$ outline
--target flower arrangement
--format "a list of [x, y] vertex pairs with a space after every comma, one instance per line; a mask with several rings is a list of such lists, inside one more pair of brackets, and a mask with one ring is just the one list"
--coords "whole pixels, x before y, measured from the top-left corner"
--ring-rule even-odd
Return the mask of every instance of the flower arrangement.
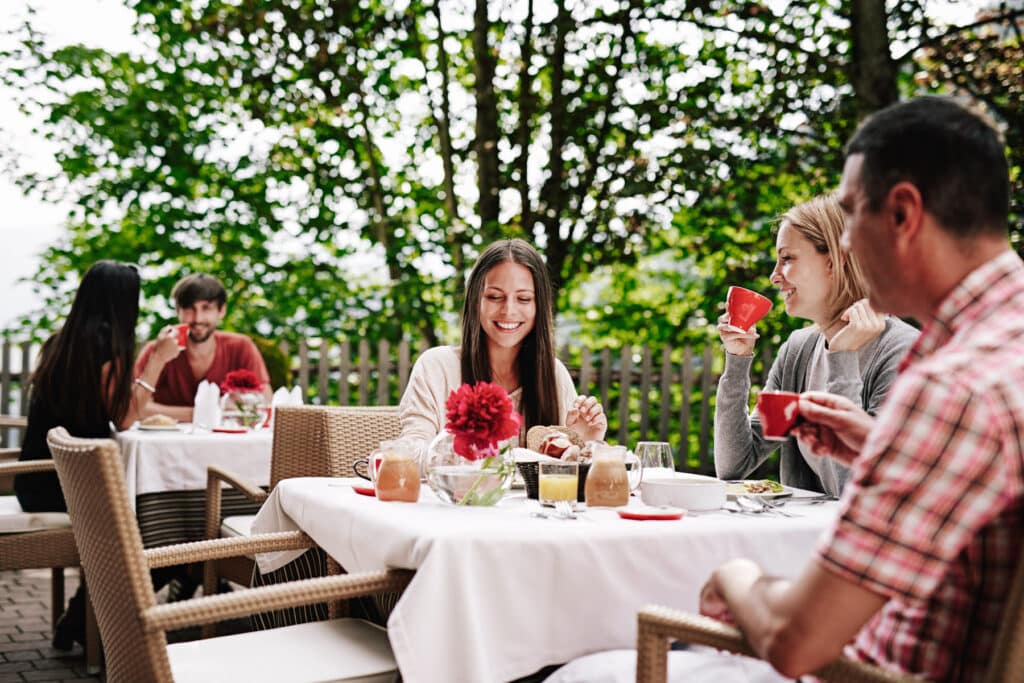
[[227, 373], [220, 387], [224, 395], [222, 402], [222, 410], [233, 408], [239, 415], [239, 420], [243, 426], [252, 427], [263, 419], [262, 410], [264, 404], [263, 385], [258, 375], [249, 369], [239, 369]]
[[[446, 402], [446, 434], [436, 439], [431, 449], [441, 449], [435, 455], [438, 467], [428, 474], [428, 482], [443, 499], [462, 505], [494, 505], [503, 495], [516, 465], [506, 455], [507, 445], [504, 449], [500, 443], [517, 436], [522, 421], [507, 393], [499, 386], [484, 381], [472, 385], [466, 384], [451, 392]], [[445, 444], [450, 444], [450, 456], [444, 453]], [[461, 458], [466, 466], [454, 464], [452, 458], [456, 461]]]
[[478, 382], [473, 385], [465, 384], [451, 392], [446, 402], [446, 430], [455, 435], [454, 450], [461, 456], [472, 461], [496, 455], [499, 442], [518, 435], [522, 417], [514, 410], [512, 402], [505, 390], [495, 384], [484, 382]]

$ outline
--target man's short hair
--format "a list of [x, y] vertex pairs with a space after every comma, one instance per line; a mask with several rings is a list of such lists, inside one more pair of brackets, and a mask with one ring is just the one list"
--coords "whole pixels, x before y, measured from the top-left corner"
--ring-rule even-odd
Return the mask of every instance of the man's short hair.
[[877, 212], [894, 184], [905, 181], [912, 183], [921, 194], [925, 209], [937, 218], [946, 231], [960, 237], [997, 232], [1005, 234], [1008, 227], [1009, 199], [1009, 171], [1003, 143], [992, 123], [950, 97], [927, 96], [892, 105], [875, 113], [863, 122], [846, 147], [846, 155], [863, 154], [861, 177], [869, 208]]
[[226, 291], [222, 283], [215, 277], [205, 274], [192, 274], [184, 277], [176, 283], [171, 294], [177, 308], [190, 308], [198, 301], [214, 301], [220, 309], [226, 304]]

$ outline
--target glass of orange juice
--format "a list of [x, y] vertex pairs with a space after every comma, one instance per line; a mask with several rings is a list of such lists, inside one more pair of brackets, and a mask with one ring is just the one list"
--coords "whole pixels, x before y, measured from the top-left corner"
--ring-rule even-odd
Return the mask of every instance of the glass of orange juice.
[[544, 461], [538, 463], [538, 497], [541, 505], [553, 505], [557, 502], [566, 501], [573, 510], [577, 501], [578, 483], [578, 462]]

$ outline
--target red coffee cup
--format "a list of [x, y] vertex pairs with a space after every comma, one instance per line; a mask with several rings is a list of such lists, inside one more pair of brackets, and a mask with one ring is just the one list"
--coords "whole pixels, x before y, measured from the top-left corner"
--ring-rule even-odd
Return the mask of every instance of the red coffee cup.
[[746, 331], [755, 324], [769, 312], [772, 307], [772, 301], [762, 295], [750, 290], [736, 286], [730, 286], [727, 295], [727, 311], [730, 317], [729, 324], [744, 331]]
[[178, 324], [177, 327], [177, 345], [182, 348], [186, 347], [188, 338], [189, 330], [189, 326], [186, 324]]
[[798, 404], [800, 395], [794, 392], [776, 391], [764, 391], [759, 394], [757, 401], [757, 408], [760, 418], [763, 438], [771, 440], [787, 440], [790, 429], [797, 423], [799, 416]]

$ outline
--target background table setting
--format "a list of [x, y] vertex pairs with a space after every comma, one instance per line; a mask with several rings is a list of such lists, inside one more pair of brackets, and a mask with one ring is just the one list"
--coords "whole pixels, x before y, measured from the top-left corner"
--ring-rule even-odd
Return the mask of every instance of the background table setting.
[[[215, 431], [180, 422], [176, 427], [155, 430], [137, 426], [116, 434], [124, 463], [129, 494], [134, 505], [145, 547], [203, 539], [204, 535], [204, 500], [208, 466], [215, 465], [239, 474], [249, 480], [265, 486], [269, 481], [273, 434], [271, 429]], [[224, 502], [225, 515], [253, 514], [258, 508], [234, 492], [226, 492]]]
[[[714, 568], [733, 557], [750, 557], [775, 576], [794, 576], [812, 555], [817, 539], [838, 512], [838, 502], [806, 500], [816, 494], [794, 490], [794, 503], [777, 509], [690, 512], [678, 520], [636, 521], [622, 518], [616, 508], [580, 509], [569, 519], [513, 491], [494, 507], [466, 507], [442, 502], [424, 485], [417, 503], [390, 503], [356, 492], [366, 480], [302, 478], [280, 481], [258, 515], [253, 531], [263, 532], [302, 529], [349, 572], [396, 568], [415, 569], [416, 575], [388, 618], [388, 635], [405, 681], [507, 681], [596, 650], [635, 647], [637, 610], [650, 603], [695, 611], [700, 587]], [[279, 568], [297, 555], [291, 552], [257, 557], [262, 572]], [[633, 497], [623, 511], [644, 514], [652, 509]]]

